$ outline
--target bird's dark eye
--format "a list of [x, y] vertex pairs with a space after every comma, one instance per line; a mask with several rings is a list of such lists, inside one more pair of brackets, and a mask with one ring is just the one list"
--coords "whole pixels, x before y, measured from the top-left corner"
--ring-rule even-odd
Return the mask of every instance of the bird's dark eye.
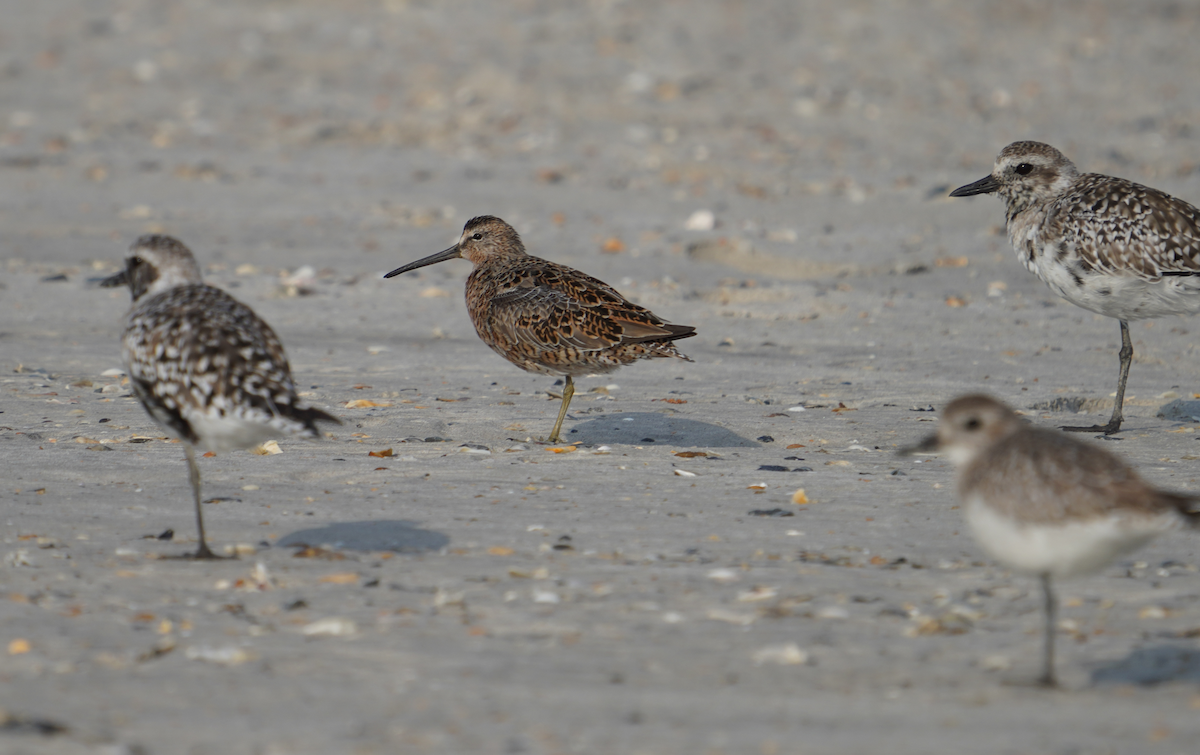
[[1014, 171], [1019, 175], [1028, 175], [1033, 169], [1033, 165], [1026, 163], [1021, 163], [1015, 167]]
[[472, 239], [477, 240], [481, 240], [483, 237], [481, 233], [476, 233], [472, 235]]
[[982, 423], [978, 418], [972, 417], [966, 421], [963, 425], [965, 429], [970, 430], [976, 430], [980, 428]]
[[144, 261], [139, 257], [135, 256], [128, 259], [128, 265], [131, 267], [136, 267], [141, 265]]

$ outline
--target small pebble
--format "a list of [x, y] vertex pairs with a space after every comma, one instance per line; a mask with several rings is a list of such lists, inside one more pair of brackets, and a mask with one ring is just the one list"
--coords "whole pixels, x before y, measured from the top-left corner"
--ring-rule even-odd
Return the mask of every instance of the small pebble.
[[770, 599], [776, 597], [778, 593], [777, 589], [769, 586], [755, 586], [748, 590], [743, 591], [738, 594], [737, 599], [740, 602], [756, 602]]
[[843, 620], [849, 618], [849, 612], [844, 607], [838, 606], [827, 606], [818, 610], [815, 614], [816, 618], [835, 620]]
[[1000, 654], [994, 654], [983, 657], [978, 664], [981, 669], [994, 672], [1001, 671], [1008, 671], [1012, 666], [1012, 660], [1007, 656]]

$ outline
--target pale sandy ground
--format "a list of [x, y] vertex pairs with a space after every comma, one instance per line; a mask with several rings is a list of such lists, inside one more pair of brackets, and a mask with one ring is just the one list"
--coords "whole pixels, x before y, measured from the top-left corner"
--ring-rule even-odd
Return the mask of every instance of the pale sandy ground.
[[[962, 528], [948, 463], [896, 458], [893, 450], [931, 430], [937, 408], [959, 392], [989, 390], [1047, 425], [1099, 419], [1115, 382], [1117, 325], [1056, 300], [1008, 251], [997, 199], [946, 200], [947, 190], [985, 175], [998, 149], [1019, 137], [1052, 142], [1086, 169], [1117, 173], [1199, 201], [1200, 9], [1179, 3], [765, 2], [393, 2], [6, 2], [0, 31], [0, 503], [4, 517], [0, 575], [0, 751], [7, 753], [1070, 753], [1194, 753], [1200, 730], [1200, 538], [1170, 535], [1098, 576], [1063, 585], [1062, 692], [1024, 687], [1036, 672], [1040, 605], [1032, 583], [987, 561]], [[281, 442], [278, 456], [241, 452], [202, 461], [213, 544], [246, 544], [240, 560], [207, 564], [154, 559], [186, 550], [194, 533], [184, 462], [113, 376], [127, 293], [94, 288], [140, 232], [167, 231], [193, 246], [213, 281], [249, 303], [282, 334], [300, 386], [345, 421], [325, 443]], [[538, 442], [553, 422], [552, 380], [519, 372], [477, 342], [460, 300], [465, 261], [384, 282], [379, 273], [447, 246], [467, 218], [488, 212], [512, 221], [535, 253], [582, 268], [701, 335], [680, 344], [696, 363], [657, 361], [581, 382], [568, 427], [580, 450], [557, 455]], [[1196, 425], [1155, 418], [1160, 405], [1200, 390], [1193, 321], [1137, 323], [1126, 431], [1108, 444], [1165, 487], [1198, 490]], [[1036, 410], [1059, 398], [1095, 399], [1091, 416]], [[295, 558], [283, 539], [333, 545], [326, 558]], [[714, 230], [684, 229], [696, 210], [714, 213]], [[176, 543], [145, 539], [173, 527]], [[792, 517], [750, 516], [777, 507]]]

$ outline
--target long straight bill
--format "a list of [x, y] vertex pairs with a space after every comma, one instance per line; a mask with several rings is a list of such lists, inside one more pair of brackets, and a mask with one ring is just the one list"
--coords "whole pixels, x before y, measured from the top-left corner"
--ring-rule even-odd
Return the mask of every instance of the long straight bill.
[[442, 262], [447, 260], [461, 257], [458, 244], [447, 249], [432, 255], [408, 264], [387, 273], [384, 277], [389, 278], [426, 266]]

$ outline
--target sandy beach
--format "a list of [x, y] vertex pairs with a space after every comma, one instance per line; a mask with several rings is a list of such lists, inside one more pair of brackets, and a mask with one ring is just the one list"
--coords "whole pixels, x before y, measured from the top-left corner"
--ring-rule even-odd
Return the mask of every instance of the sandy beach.
[[[0, 47], [0, 753], [132, 755], [269, 755], [425, 753], [638, 754], [1194, 753], [1200, 732], [1200, 537], [1171, 533], [1097, 576], [1061, 583], [1060, 691], [1035, 690], [1041, 626], [1038, 584], [989, 560], [965, 530], [948, 461], [894, 453], [932, 430], [945, 402], [965, 392], [989, 392], [1047, 426], [1106, 420], [1117, 375], [1118, 323], [1065, 303], [1019, 264], [1008, 245], [998, 198], [948, 199], [949, 190], [986, 175], [1004, 144], [1032, 138], [1058, 146], [1083, 170], [1124, 176], [1200, 204], [1200, 8], [1171, 2], [962, 3], [498, 2], [52, 2], [7, 6]], [[282, 337], [301, 395], [343, 421], [318, 443], [280, 439], [277, 454], [238, 452], [200, 459], [210, 543], [239, 557], [210, 564], [168, 559], [194, 547], [195, 527], [183, 449], [148, 418], [123, 379], [119, 339], [129, 291], [97, 288], [141, 233], [169, 233], [191, 246], [208, 280], [253, 307]], [[656, 359], [580, 380], [560, 445], [542, 443], [558, 411], [553, 378], [520, 372], [478, 341], [462, 302], [469, 262], [455, 260], [384, 281], [382, 273], [452, 245], [466, 219], [485, 213], [508, 220], [533, 254], [581, 269], [698, 336], [677, 344], [695, 363]], [[1121, 434], [1102, 442], [1162, 488], [1200, 492], [1200, 425], [1162, 407], [1200, 394], [1197, 320], [1170, 318], [1133, 324], [1134, 356]]]

